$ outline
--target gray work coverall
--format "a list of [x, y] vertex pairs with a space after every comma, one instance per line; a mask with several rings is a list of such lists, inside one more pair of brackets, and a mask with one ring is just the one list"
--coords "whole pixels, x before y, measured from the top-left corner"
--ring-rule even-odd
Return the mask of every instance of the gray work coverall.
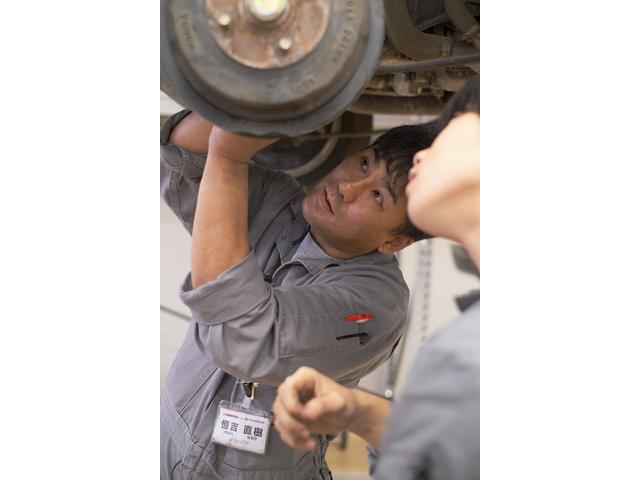
[[[251, 164], [249, 176], [249, 255], [214, 280], [193, 290], [189, 275], [181, 288], [181, 299], [191, 310], [192, 320], [186, 337], [168, 374], [161, 400], [161, 478], [246, 480], [251, 479], [294, 480], [331, 478], [324, 460], [328, 439], [319, 435], [317, 448], [302, 455], [285, 445], [274, 427], [270, 430], [265, 456], [222, 446], [210, 441], [219, 401], [230, 399], [236, 379], [259, 382], [252, 407], [270, 412], [278, 385], [300, 366], [309, 365], [347, 386], [355, 386], [359, 379], [383, 363], [390, 355], [405, 329], [409, 292], [394, 256], [374, 253], [347, 260], [334, 259], [324, 253], [308, 233], [309, 227], [299, 210], [304, 194], [302, 187], [287, 175]], [[172, 128], [187, 112], [181, 112], [168, 119], [161, 131], [161, 194], [188, 232], [192, 230], [198, 187], [206, 159], [167, 142]], [[374, 318], [363, 323], [348, 320], [365, 312]]]

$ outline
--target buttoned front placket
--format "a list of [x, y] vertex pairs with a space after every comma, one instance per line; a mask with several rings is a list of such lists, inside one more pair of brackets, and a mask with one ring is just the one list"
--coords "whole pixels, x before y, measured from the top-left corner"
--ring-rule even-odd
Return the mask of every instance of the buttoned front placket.
[[290, 221], [285, 223], [278, 235], [275, 241], [277, 250], [280, 258], [280, 264], [271, 275], [270, 283], [274, 285], [280, 285], [283, 279], [282, 272], [292, 265], [290, 261], [295, 254], [301, 243], [309, 231], [309, 226], [302, 215], [300, 209], [302, 199], [296, 199], [289, 204], [289, 208], [291, 217]]

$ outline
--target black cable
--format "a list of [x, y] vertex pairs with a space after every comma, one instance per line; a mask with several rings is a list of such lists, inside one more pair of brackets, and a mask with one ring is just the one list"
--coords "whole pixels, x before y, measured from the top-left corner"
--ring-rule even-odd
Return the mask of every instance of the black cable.
[[459, 55], [419, 61], [379, 65], [375, 73], [377, 75], [385, 75], [397, 73], [403, 73], [419, 71], [433, 68], [454, 65], [480, 62], [480, 53], [473, 53], [469, 54]]

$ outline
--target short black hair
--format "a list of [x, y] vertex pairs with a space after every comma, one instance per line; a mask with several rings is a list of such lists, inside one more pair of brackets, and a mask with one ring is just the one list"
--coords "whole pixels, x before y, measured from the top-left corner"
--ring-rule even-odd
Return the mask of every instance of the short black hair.
[[[378, 159], [385, 162], [388, 173], [394, 185], [403, 192], [408, 180], [408, 172], [412, 168], [414, 155], [419, 151], [430, 147], [440, 130], [436, 121], [421, 125], [408, 125], [392, 128], [379, 137], [367, 148], [371, 148]], [[430, 237], [415, 226], [407, 217], [406, 221], [392, 233], [396, 235], [406, 235], [417, 241]]]

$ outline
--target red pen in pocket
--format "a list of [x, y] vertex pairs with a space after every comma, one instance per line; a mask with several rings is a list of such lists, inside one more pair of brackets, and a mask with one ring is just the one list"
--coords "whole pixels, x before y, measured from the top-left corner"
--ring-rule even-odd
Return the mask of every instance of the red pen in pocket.
[[361, 313], [363, 314], [358, 314], [347, 316], [344, 318], [348, 321], [355, 321], [358, 323], [362, 323], [373, 319], [373, 316], [369, 313]]

